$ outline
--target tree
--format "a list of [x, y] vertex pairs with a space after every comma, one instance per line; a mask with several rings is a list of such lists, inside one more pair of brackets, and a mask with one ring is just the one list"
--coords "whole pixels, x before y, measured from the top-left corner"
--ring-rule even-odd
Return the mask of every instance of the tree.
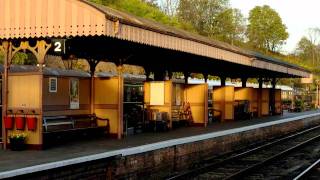
[[218, 14], [216, 18], [215, 19], [214, 24], [211, 31], [212, 32], [211, 36], [219, 40], [230, 43], [230, 44], [234, 44], [234, 42], [242, 42], [244, 41], [246, 25], [245, 24], [245, 19], [241, 13], [239, 9], [232, 9], [230, 8]]
[[298, 43], [296, 50], [296, 54], [303, 60], [308, 61], [312, 59], [311, 54], [312, 54], [311, 50], [312, 52], [313, 46], [312, 48], [313, 45], [311, 41], [307, 38], [306, 37], [302, 37], [300, 41]]
[[312, 65], [312, 66], [319, 65], [320, 57], [320, 45], [318, 41], [317, 42], [318, 37], [314, 34], [309, 32], [309, 33], [308, 37], [304, 36], [305, 37], [302, 37], [297, 46], [296, 51], [295, 51], [297, 56], [307, 64]]
[[172, 17], [176, 15], [176, 11], [177, 11], [179, 4], [179, 0], [159, 0], [159, 5], [163, 12], [164, 12], [168, 15]]
[[178, 9], [178, 16], [180, 20], [188, 22], [193, 25], [199, 34], [206, 36], [232, 44], [240, 44], [240, 42], [243, 42], [245, 35], [246, 23], [245, 19], [241, 13], [240, 10], [236, 9], [229, 8], [228, 0], [181, 0]]
[[194, 31], [192, 25], [183, 22], [179, 22], [177, 18], [166, 15], [157, 5], [156, 0], [91, 0], [92, 2], [112, 7], [112, 8], [120, 10], [126, 12], [128, 12], [137, 16], [153, 20], [167, 25], [172, 26], [186, 30], [190, 31]]
[[197, 32], [202, 35], [207, 36], [211, 35], [212, 34], [212, 30], [215, 25], [215, 22], [217, 15], [226, 10], [228, 6], [228, 0], [180, 0], [180, 2], [178, 8], [178, 17], [181, 21], [188, 22], [193, 25]]
[[313, 66], [315, 63], [315, 61], [318, 62], [319, 52], [319, 45], [320, 33], [320, 29], [318, 28], [310, 28], [308, 34], [309, 39], [312, 45], [311, 48], [312, 60]]
[[268, 51], [275, 52], [285, 43], [289, 36], [288, 32], [286, 30], [286, 26], [282, 22], [282, 20], [278, 13], [273, 9], [266, 5], [264, 6], [257, 6], [250, 11], [249, 18], [249, 23], [247, 29], [247, 35], [249, 39], [249, 43], [255, 48], [262, 50]]
[[35, 65], [37, 64], [37, 60], [35, 56], [30, 52], [25, 52], [27, 53], [22, 52], [18, 52], [13, 56], [12, 63], [12, 64], [23, 65]]

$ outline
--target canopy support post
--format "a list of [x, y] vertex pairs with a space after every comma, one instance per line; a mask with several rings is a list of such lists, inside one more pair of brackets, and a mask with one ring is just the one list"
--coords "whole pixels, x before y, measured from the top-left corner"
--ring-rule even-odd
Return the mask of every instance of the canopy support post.
[[209, 74], [207, 73], [203, 73], [205, 83], [209, 82], [208, 81], [208, 78]]
[[262, 117], [262, 98], [261, 100], [262, 96], [263, 81], [263, 79], [261, 78], [258, 79], [259, 84], [258, 95], [258, 117]]
[[2, 95], [3, 95], [2, 118], [2, 135], [3, 145], [3, 149], [7, 149], [7, 131], [5, 127], [4, 118], [5, 117], [7, 116], [8, 104], [8, 73], [10, 66], [12, 58], [12, 43], [9, 41], [6, 41], [2, 42], [2, 48], [5, 54], [4, 59], [4, 69], [2, 86], [3, 90]]
[[247, 83], [246, 85], [248, 78], [241, 78], [242, 86], [242, 88], [246, 88], [247, 87]]
[[221, 83], [221, 87], [225, 87], [226, 85], [226, 77], [222, 76], [220, 77]]
[[90, 114], [94, 114], [95, 112], [95, 76], [94, 78], [96, 67], [99, 63], [101, 61], [97, 60], [89, 59], [91, 60], [87, 60], [88, 63], [90, 67], [90, 77], [91, 75], [90, 82]]
[[122, 138], [123, 130], [123, 90], [124, 92], [123, 85], [123, 69], [124, 69], [122, 64], [121, 61], [118, 65], [117, 63], [118, 82], [118, 115], [118, 127], [117, 138], [120, 139]]
[[270, 96], [271, 94], [270, 100], [271, 114], [274, 115], [276, 114], [276, 109], [275, 105], [276, 99], [275, 95], [276, 83], [276, 78], [272, 78], [271, 82], [272, 86]]

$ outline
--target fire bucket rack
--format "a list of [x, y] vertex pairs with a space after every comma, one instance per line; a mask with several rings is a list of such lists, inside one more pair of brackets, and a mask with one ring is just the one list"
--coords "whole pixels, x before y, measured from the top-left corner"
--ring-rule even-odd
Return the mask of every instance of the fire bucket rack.
[[12, 110], [8, 110], [8, 115], [4, 117], [4, 121], [5, 127], [7, 130], [11, 130], [14, 129], [14, 125], [17, 130], [25, 130], [26, 128], [26, 126], [29, 131], [36, 131], [37, 127], [37, 119], [36, 115], [35, 110], [28, 111], [20, 110], [15, 113], [14, 114]]

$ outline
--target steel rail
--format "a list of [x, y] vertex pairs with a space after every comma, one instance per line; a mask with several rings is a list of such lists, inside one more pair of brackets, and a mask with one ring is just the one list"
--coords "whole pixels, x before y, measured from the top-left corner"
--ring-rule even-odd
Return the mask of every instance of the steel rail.
[[220, 160], [217, 162], [209, 163], [201, 167], [191, 170], [186, 171], [176, 175], [166, 178], [168, 180], [182, 179], [189, 178], [192, 176], [198, 175], [207, 171], [212, 168], [220, 166], [233, 160], [239, 158], [244, 157], [255, 152], [256, 152], [280, 143], [307, 133], [311, 132], [320, 128], [320, 125], [296, 133], [279, 139], [277, 139], [262, 145], [251, 149], [247, 151], [243, 152], [240, 153], [230, 157]]
[[280, 158], [294, 151], [306, 146], [306, 145], [315, 141], [319, 139], [320, 137], [320, 135], [318, 135], [294, 146], [273, 156], [257, 164], [255, 164], [249, 167], [229, 176], [226, 178], [224, 179], [237, 179], [245, 176], [253, 171], [262, 167], [263, 166], [264, 166], [278, 158]]
[[307, 168], [301, 173], [294, 178], [293, 180], [296, 180], [303, 179], [309, 175], [314, 169], [320, 165], [320, 159], [319, 159]]

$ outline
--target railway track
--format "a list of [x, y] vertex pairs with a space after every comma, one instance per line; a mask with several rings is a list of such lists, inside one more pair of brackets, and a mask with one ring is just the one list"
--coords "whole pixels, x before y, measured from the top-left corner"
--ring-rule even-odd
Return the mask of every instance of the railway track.
[[307, 179], [314, 180], [312, 179], [317, 180], [320, 178], [320, 157], [319, 159], [309, 166], [301, 173], [294, 178], [294, 180]]
[[289, 136], [274, 140], [259, 146], [257, 146], [247, 150], [234, 153], [227, 156], [221, 156], [221, 158], [214, 158], [210, 161], [204, 162], [202, 166], [168, 178], [169, 179], [279, 179], [288, 178], [293, 179], [306, 169], [311, 163], [320, 158], [320, 125], [294, 134]]

